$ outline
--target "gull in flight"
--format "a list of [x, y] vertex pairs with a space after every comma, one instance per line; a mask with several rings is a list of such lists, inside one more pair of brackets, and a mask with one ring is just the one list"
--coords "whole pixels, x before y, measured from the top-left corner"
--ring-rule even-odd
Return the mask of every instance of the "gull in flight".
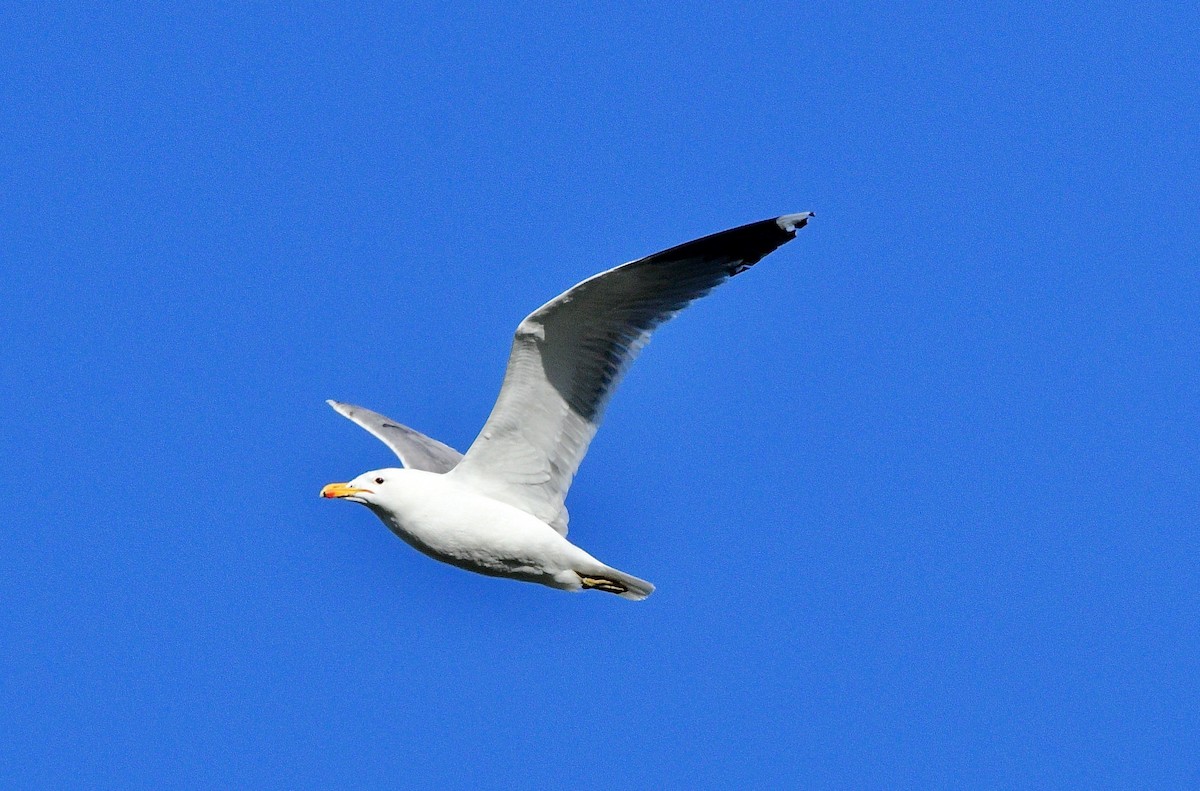
[[563, 590], [599, 589], [632, 600], [646, 599], [654, 585], [606, 565], [566, 539], [568, 516], [563, 503], [573, 478], [600, 423], [605, 406], [622, 377], [655, 328], [729, 278], [739, 274], [791, 239], [814, 215], [804, 212], [760, 221], [704, 237], [608, 270], [581, 282], [528, 315], [517, 327], [502, 387], [489, 419], [465, 455], [438, 441], [362, 407], [329, 400], [334, 409], [384, 442], [399, 458], [404, 467], [369, 471], [346, 483], [329, 483], [320, 496], [365, 504], [400, 538], [432, 558], [478, 573], [536, 583]]

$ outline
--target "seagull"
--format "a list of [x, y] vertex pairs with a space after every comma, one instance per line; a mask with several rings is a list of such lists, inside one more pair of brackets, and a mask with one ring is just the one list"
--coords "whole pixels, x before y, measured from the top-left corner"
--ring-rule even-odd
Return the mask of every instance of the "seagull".
[[348, 482], [327, 484], [320, 492], [322, 498], [346, 500], [367, 506], [400, 538], [428, 556], [469, 571], [544, 585], [565, 591], [597, 590], [640, 601], [654, 590], [653, 584], [606, 565], [567, 539], [568, 514], [563, 504], [572, 480], [601, 421], [604, 408], [628, 368], [657, 327], [731, 277], [741, 273], [790, 240], [815, 215], [807, 211], [764, 220], [703, 237], [605, 271], [579, 283], [531, 313], [517, 327], [501, 390], [490, 416], [466, 454], [373, 411], [331, 399], [330, 406], [389, 446], [404, 467], [368, 471]]

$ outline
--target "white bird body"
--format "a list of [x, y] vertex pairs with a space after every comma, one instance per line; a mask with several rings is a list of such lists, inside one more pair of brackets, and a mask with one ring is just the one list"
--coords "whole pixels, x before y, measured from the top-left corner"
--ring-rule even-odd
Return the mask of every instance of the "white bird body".
[[380, 439], [399, 456], [406, 469], [391, 468], [362, 474], [349, 483], [328, 484], [321, 495], [368, 505], [394, 533], [418, 550], [438, 560], [485, 575], [511, 578], [566, 590], [597, 589], [635, 600], [645, 599], [655, 586], [604, 564], [566, 539], [568, 518], [564, 503], [571, 482], [601, 421], [604, 408], [623, 375], [658, 326], [726, 280], [746, 270], [793, 237], [812, 215], [807, 212], [760, 221], [688, 242], [590, 277], [534, 311], [518, 325], [501, 391], [491, 414], [466, 455], [365, 408], [329, 401], [333, 408]]
[[[653, 587], [607, 566], [573, 544], [546, 523], [524, 511], [484, 495], [448, 475], [417, 470], [394, 468], [365, 473], [349, 485], [356, 488], [370, 489], [374, 496], [364, 501], [397, 536], [426, 555], [455, 566], [489, 576], [507, 577], [567, 590], [580, 590], [583, 586], [580, 576], [596, 578], [614, 576], [637, 583], [648, 594]], [[629, 598], [645, 598], [631, 588]]]

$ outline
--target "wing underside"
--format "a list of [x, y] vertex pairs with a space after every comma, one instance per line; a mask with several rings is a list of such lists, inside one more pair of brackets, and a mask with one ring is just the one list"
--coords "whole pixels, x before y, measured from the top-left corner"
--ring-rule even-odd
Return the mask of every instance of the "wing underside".
[[381, 414], [360, 406], [329, 400], [328, 403], [335, 411], [359, 425], [387, 445], [400, 459], [404, 467], [438, 473], [446, 473], [453, 469], [463, 457], [458, 451], [409, 427], [400, 424]]

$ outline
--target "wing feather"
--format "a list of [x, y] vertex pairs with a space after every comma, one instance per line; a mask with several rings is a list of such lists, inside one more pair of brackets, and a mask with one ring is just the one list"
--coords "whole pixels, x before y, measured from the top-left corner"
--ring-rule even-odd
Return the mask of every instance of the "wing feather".
[[531, 313], [517, 328], [502, 388], [496, 403], [482, 431], [451, 474], [492, 497], [520, 508], [551, 524], [565, 534], [567, 518], [563, 503], [572, 480], [602, 419], [604, 409], [621, 378], [658, 326], [729, 278], [745, 270], [794, 237], [812, 215], [803, 213], [765, 220], [704, 237], [603, 272], [580, 283]]
[[411, 428], [398, 423], [383, 415], [360, 406], [330, 400], [326, 401], [335, 411], [359, 425], [387, 445], [400, 459], [404, 467], [438, 473], [450, 472], [459, 462], [463, 455], [450, 447]]

